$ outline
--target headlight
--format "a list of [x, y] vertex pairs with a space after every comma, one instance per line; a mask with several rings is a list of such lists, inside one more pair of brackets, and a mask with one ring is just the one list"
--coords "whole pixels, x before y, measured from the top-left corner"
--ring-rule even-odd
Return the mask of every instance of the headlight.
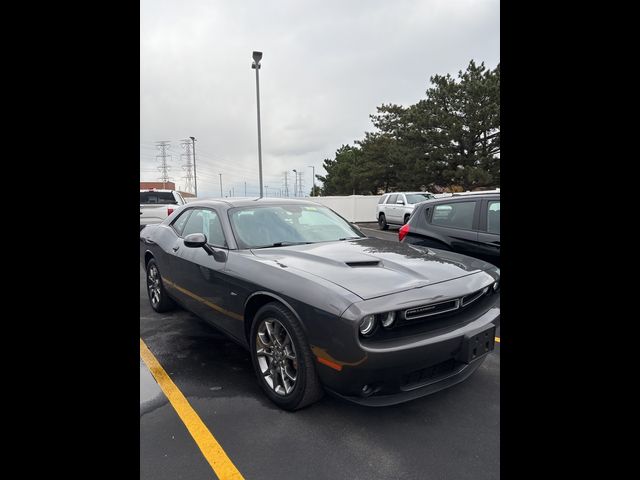
[[367, 315], [361, 320], [359, 328], [360, 332], [363, 336], [368, 336], [372, 334], [375, 328], [376, 320], [374, 315]]
[[395, 320], [395, 312], [391, 311], [393, 312], [388, 312], [380, 315], [381, 319], [381, 324], [382, 322], [383, 327], [387, 328], [393, 325], [393, 324]]

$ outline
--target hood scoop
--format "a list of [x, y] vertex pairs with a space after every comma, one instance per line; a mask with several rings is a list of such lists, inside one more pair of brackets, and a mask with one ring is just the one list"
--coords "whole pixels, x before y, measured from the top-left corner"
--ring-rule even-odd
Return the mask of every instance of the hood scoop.
[[359, 267], [371, 267], [380, 266], [382, 262], [378, 260], [367, 260], [365, 261], [355, 261], [345, 262], [346, 264], [347, 265], [354, 268]]

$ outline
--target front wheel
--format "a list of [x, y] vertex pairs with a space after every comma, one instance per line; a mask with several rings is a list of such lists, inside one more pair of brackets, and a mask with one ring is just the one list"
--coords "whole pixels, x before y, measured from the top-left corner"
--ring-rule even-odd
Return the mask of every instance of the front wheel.
[[146, 268], [147, 290], [151, 306], [155, 311], [160, 313], [168, 311], [174, 308], [175, 304], [171, 298], [168, 295], [164, 287], [160, 273], [155, 259], [151, 259], [148, 263]]
[[324, 393], [316, 373], [312, 354], [298, 320], [288, 309], [278, 302], [272, 302], [262, 307], [255, 315], [250, 335], [252, 361], [260, 386], [270, 399], [281, 408], [292, 411], [302, 408], [319, 400]]
[[384, 214], [380, 214], [379, 217], [378, 222], [380, 231], [381, 230], [386, 230], [388, 229], [388, 225], [386, 221], [386, 218]]

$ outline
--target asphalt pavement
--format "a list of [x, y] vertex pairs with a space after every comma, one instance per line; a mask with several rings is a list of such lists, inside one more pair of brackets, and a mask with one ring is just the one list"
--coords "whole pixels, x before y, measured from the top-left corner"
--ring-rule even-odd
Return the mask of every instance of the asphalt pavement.
[[[500, 405], [500, 343], [471, 377], [460, 384], [430, 396], [392, 407], [370, 408], [350, 404], [327, 395], [319, 403], [293, 413], [281, 410], [269, 401], [259, 388], [253, 372], [248, 352], [203, 321], [181, 309], [160, 315], [151, 309], [146, 295], [144, 271], [140, 268], [140, 335], [152, 353], [245, 479], [476, 479], [499, 479]], [[142, 360], [140, 366], [140, 479], [204, 479], [216, 476], [176, 411], [156, 382]], [[374, 224], [361, 226], [365, 234], [397, 242], [397, 229], [381, 233]]]

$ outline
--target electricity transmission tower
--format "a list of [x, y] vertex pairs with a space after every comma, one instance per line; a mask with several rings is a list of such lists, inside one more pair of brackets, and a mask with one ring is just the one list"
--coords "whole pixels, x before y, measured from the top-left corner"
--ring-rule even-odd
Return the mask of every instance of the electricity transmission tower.
[[165, 184], [173, 179], [167, 175], [171, 168], [168, 164], [167, 159], [172, 157], [166, 153], [170, 150], [170, 143], [167, 141], [157, 141], [156, 144], [160, 152], [161, 153], [155, 157], [161, 162], [158, 168], [161, 174], [160, 180]]
[[300, 172], [296, 172], [297, 177], [298, 177], [297, 183], [298, 193], [297, 191], [297, 196], [301, 197], [305, 196], [303, 192], [303, 173], [301, 170]]
[[284, 174], [284, 195], [285, 197], [289, 197], [288, 184], [288, 171], [285, 171]]
[[183, 139], [181, 145], [185, 150], [186, 153], [181, 155], [182, 157], [186, 157], [186, 163], [181, 166], [185, 170], [186, 174], [183, 178], [185, 179], [185, 185], [184, 187], [186, 192], [193, 193], [193, 176], [192, 169], [193, 165], [192, 160], [192, 155], [191, 151], [192, 143], [190, 139]]

